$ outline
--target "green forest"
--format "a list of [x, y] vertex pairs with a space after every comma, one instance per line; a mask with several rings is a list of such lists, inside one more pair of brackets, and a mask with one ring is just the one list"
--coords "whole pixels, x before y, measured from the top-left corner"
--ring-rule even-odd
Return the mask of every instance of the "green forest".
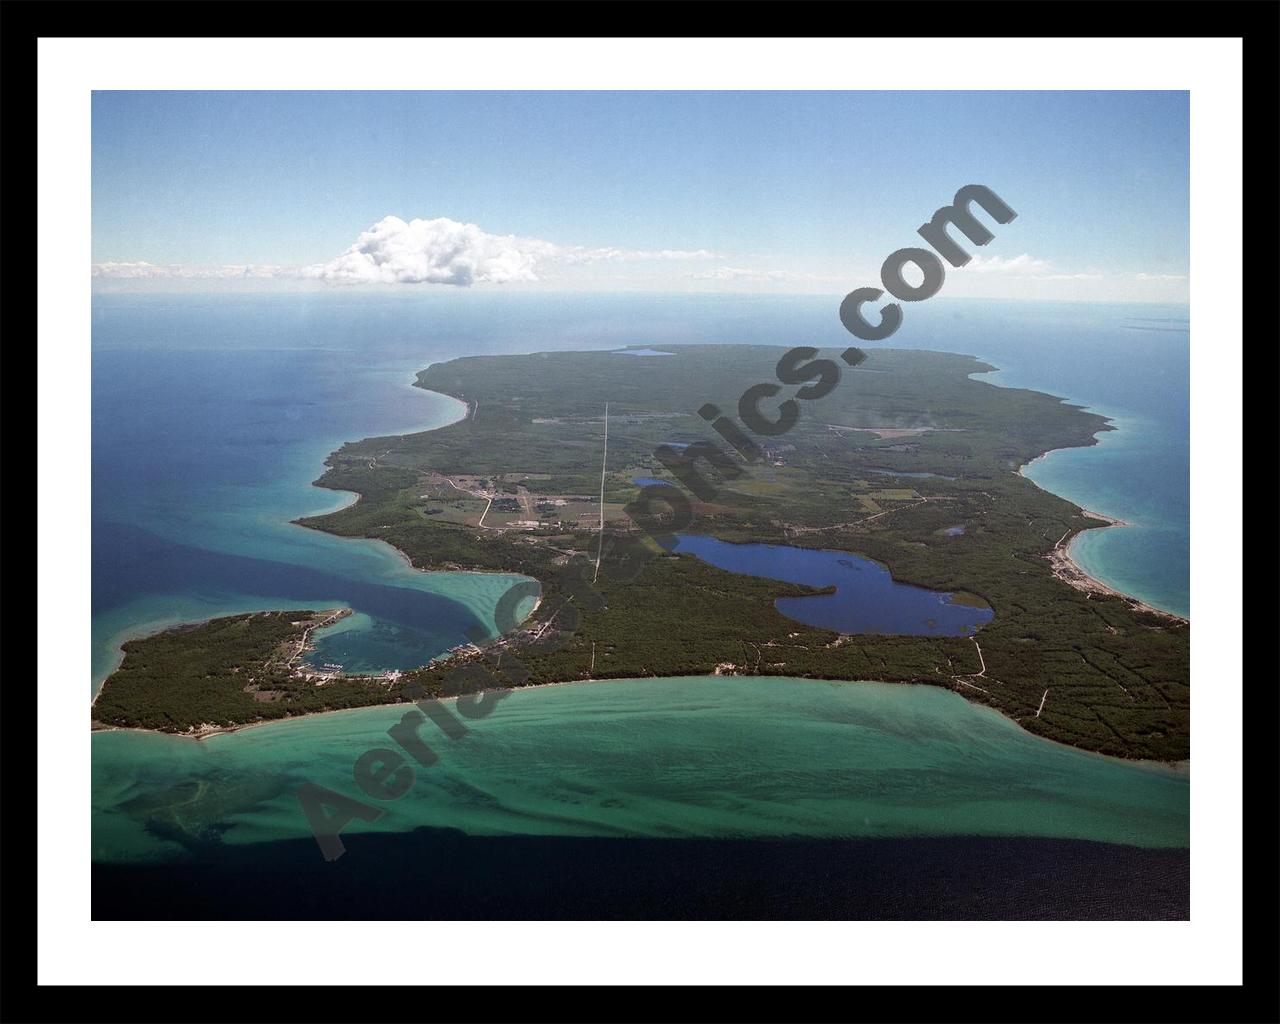
[[319, 685], [294, 671], [291, 662], [296, 658], [305, 632], [333, 615], [308, 610], [255, 613], [217, 618], [199, 624], [174, 627], [152, 636], [125, 642], [123, 664], [107, 680], [93, 706], [93, 720], [101, 726], [143, 728], [169, 732], [189, 732], [206, 727], [227, 728], [308, 713], [363, 706], [396, 700], [382, 680], [357, 676], [337, 678]]
[[[775, 382], [781, 347], [673, 346], [668, 357], [636, 357], [608, 351], [458, 358], [420, 372], [417, 385], [467, 402], [467, 416], [437, 431], [351, 442], [329, 456], [320, 485], [358, 492], [356, 504], [302, 523], [337, 535], [385, 539], [422, 569], [470, 568], [522, 573], [540, 581], [543, 599], [529, 622], [489, 646], [432, 663], [393, 681], [352, 676], [315, 685], [280, 660], [306, 613], [232, 617], [130, 643], [93, 709], [97, 722], [182, 731], [199, 723], [236, 724], [319, 710], [409, 699], [406, 690], [444, 695], [488, 686], [710, 672], [929, 683], [995, 708], [1038, 735], [1117, 756], [1178, 760], [1189, 755], [1189, 625], [1118, 596], [1084, 592], [1055, 577], [1048, 555], [1077, 532], [1105, 525], [1021, 476], [1019, 468], [1049, 449], [1092, 445], [1107, 420], [1038, 391], [995, 387], [980, 378], [992, 368], [966, 355], [875, 349], [826, 396], [799, 402], [800, 420], [784, 435], [754, 438], [764, 457], [751, 464], [734, 454], [728, 475], [699, 464], [709, 499], [685, 493], [694, 519], [681, 530], [720, 538], [842, 550], [876, 560], [902, 582], [976, 596], [991, 606], [995, 617], [972, 637], [841, 635], [802, 624], [777, 612], [774, 599], [813, 590], [724, 571], [656, 547], [621, 510], [640, 495], [635, 477], [673, 478], [657, 451], [707, 441], [729, 449], [697, 411], [710, 402], [736, 420], [739, 398], [752, 385]], [[485, 495], [517, 496], [530, 511], [487, 520]], [[604, 537], [598, 519], [606, 400], [609, 405]], [[268, 696], [245, 690], [245, 672], [269, 679]], [[769, 415], [796, 390], [785, 386], [761, 407]], [[601, 542], [605, 551], [598, 579], [591, 583]]]

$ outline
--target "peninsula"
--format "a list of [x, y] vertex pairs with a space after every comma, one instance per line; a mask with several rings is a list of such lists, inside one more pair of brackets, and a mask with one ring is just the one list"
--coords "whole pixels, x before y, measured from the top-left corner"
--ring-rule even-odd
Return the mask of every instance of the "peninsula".
[[823, 588], [718, 568], [688, 552], [657, 550], [634, 579], [601, 573], [593, 588], [600, 600], [577, 603], [572, 630], [558, 615], [603, 543], [636, 533], [623, 509], [647, 482], [672, 479], [654, 451], [715, 438], [697, 411], [708, 402], [732, 411], [744, 389], [772, 377], [783, 348], [703, 344], [612, 352], [559, 352], [455, 359], [421, 371], [416, 385], [466, 402], [466, 416], [441, 430], [348, 443], [330, 456], [319, 485], [358, 493], [355, 504], [301, 524], [342, 536], [384, 539], [422, 570], [465, 569], [520, 573], [539, 581], [542, 600], [519, 630], [402, 673], [355, 677], [307, 666], [309, 638], [335, 611], [261, 613], [223, 618], [127, 643], [122, 666], [106, 681], [92, 711], [97, 727], [140, 727], [194, 735], [307, 713], [456, 693], [457, 665], [513, 655], [524, 669], [520, 685], [642, 676], [740, 674], [923, 683], [945, 687], [1002, 712], [1036, 735], [1121, 757], [1175, 761], [1189, 756], [1189, 623], [1114, 592], [1076, 570], [1065, 553], [1072, 536], [1111, 522], [1041, 490], [1018, 470], [1052, 449], [1092, 445], [1107, 420], [1040, 392], [992, 386], [974, 376], [995, 369], [971, 357], [926, 351], [872, 350], [829, 397], [805, 403], [800, 421], [781, 438], [758, 438], [766, 457], [718, 480], [713, 502], [690, 497], [695, 519], [682, 533], [719, 541], [845, 553], [886, 567], [895, 582], [929, 589], [982, 612], [969, 632], [933, 633], [849, 632], [807, 624], [779, 611], [777, 600], [819, 594]]

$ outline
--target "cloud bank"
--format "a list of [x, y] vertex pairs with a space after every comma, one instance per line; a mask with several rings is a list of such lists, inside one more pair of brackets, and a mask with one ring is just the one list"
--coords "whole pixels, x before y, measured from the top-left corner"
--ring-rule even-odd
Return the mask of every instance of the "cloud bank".
[[92, 265], [92, 277], [108, 279], [210, 279], [265, 278], [308, 280], [357, 285], [438, 284], [466, 287], [476, 284], [502, 284], [539, 281], [546, 267], [631, 262], [663, 262], [714, 259], [720, 254], [707, 250], [595, 248], [562, 245], [541, 239], [489, 233], [476, 225], [444, 218], [404, 220], [388, 215], [360, 234], [352, 245], [335, 258], [298, 268], [246, 265], [207, 266], [140, 262], [108, 262]]
[[[550, 281], [558, 287], [574, 281], [615, 286], [620, 281], [641, 281], [653, 287], [680, 287], [681, 281], [733, 291], [826, 290], [853, 283], [859, 274], [833, 275], [719, 262], [733, 257], [706, 249], [628, 249], [616, 247], [567, 246], [543, 239], [490, 233], [477, 225], [444, 218], [403, 220], [389, 215], [362, 232], [345, 251], [330, 259], [301, 267], [245, 264], [204, 265], [145, 262], [106, 262], [92, 265], [92, 277], [103, 282], [122, 282], [115, 287], [147, 287], [146, 282], [212, 282], [293, 281], [292, 288], [318, 284], [367, 286], [446, 285], [462, 288]], [[1187, 275], [1174, 274], [1073, 272], [1025, 253], [1010, 257], [977, 254], [955, 274], [963, 294], [976, 288], [1012, 296], [1054, 294], [1073, 285], [1108, 287], [1126, 279], [1147, 295], [1184, 284]], [[640, 277], [582, 272], [575, 268], [629, 264], [649, 265]], [[674, 276], [658, 265], [694, 263]], [[1039, 290], [1042, 284], [1055, 288], [1051, 293]]]
[[1099, 273], [1085, 272], [1066, 273], [1054, 271], [1052, 264], [1045, 260], [1032, 257], [1026, 252], [1015, 257], [1007, 258], [996, 256], [986, 257], [974, 254], [970, 262], [961, 270], [982, 274], [995, 274], [1024, 277], [1040, 281], [1075, 281], [1100, 280], [1105, 276]]
[[1027, 252], [1015, 257], [985, 256], [975, 254], [962, 270], [977, 273], [1028, 274], [1040, 274], [1048, 271], [1050, 264], [1046, 261], [1031, 257]]
[[93, 264], [91, 268], [92, 278], [119, 279], [216, 279], [224, 280], [248, 278], [257, 279], [293, 276], [294, 271], [273, 266], [233, 265], [154, 264], [143, 261], [130, 262], [108, 262]]
[[541, 269], [549, 264], [579, 265], [604, 262], [686, 260], [712, 258], [717, 254], [704, 250], [632, 250], [609, 248], [568, 247], [540, 239], [490, 234], [476, 225], [443, 218], [406, 221], [389, 215], [361, 234], [354, 244], [335, 259], [303, 268], [302, 276], [338, 283], [361, 284], [444, 284], [466, 287], [476, 283], [495, 284], [538, 281]]
[[726, 281], [744, 280], [753, 281], [788, 281], [797, 279], [800, 275], [784, 270], [769, 270], [723, 266], [709, 270], [693, 273], [689, 275], [693, 280]]

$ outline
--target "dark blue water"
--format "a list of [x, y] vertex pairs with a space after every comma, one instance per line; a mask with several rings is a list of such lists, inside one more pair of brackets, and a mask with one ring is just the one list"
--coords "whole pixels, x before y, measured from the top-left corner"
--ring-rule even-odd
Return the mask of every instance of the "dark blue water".
[[[495, 574], [425, 574], [412, 570], [398, 552], [379, 542], [344, 540], [291, 524], [292, 519], [340, 507], [354, 496], [312, 487], [327, 454], [343, 441], [375, 433], [439, 426], [459, 416], [460, 404], [409, 386], [425, 359], [382, 351], [320, 348], [315, 342], [342, 338], [317, 322], [311, 348], [287, 346], [309, 319], [286, 306], [259, 303], [249, 309], [202, 309], [191, 298], [152, 304], [101, 302], [96, 312], [93, 375], [92, 605], [94, 687], [116, 665], [121, 640], [174, 623], [248, 610], [288, 607], [352, 607], [360, 614], [318, 642], [318, 661], [336, 661], [357, 672], [417, 666], [455, 645], [473, 628], [491, 633], [493, 604], [518, 578]], [[191, 348], [193, 338], [210, 345], [211, 325], [221, 322], [223, 347]], [[261, 346], [245, 349], [246, 338]]]
[[781, 613], [802, 623], [847, 634], [882, 634], [944, 636], [969, 636], [993, 617], [993, 609], [955, 604], [955, 595], [897, 582], [885, 567], [847, 552], [776, 545], [730, 543], [709, 537], [679, 534], [673, 551], [690, 554], [719, 568], [748, 575], [822, 588], [836, 586], [835, 594], [780, 598], [774, 603]]
[[[456, 403], [409, 386], [416, 371], [434, 361], [470, 354], [720, 342], [845, 347], [849, 340], [836, 315], [840, 296], [570, 296], [410, 290], [377, 296], [340, 293], [264, 296], [95, 296], [93, 314], [93, 675], [95, 686], [114, 664], [120, 639], [168, 624], [250, 609], [349, 604], [362, 613], [323, 637], [317, 656], [359, 670], [404, 667], [462, 641], [466, 626], [486, 620], [510, 577], [414, 573], [387, 545], [329, 537], [288, 524], [291, 519], [332, 509], [350, 498], [311, 487], [326, 455], [347, 439], [440, 426], [459, 415]], [[1089, 571], [1150, 602], [1185, 613], [1188, 598], [1188, 340], [1185, 308], [937, 300], [913, 305], [890, 345], [974, 353], [1002, 369], [987, 380], [1051, 391], [1115, 417], [1119, 430], [1104, 435], [1098, 447], [1053, 453], [1027, 470], [1043, 486], [1134, 525], [1087, 532], [1072, 550]]]
[[[369, 884], [328, 890], [312, 839], [280, 844], [263, 805], [296, 833], [306, 829], [287, 787], [297, 773], [349, 790], [352, 765], [385, 730], [388, 708], [309, 718], [200, 741], [123, 731], [94, 735], [95, 860], [127, 861], [130, 849], [112, 845], [122, 822], [169, 843], [158, 827], [190, 821], [193, 808], [245, 841], [217, 844], [207, 863], [178, 878], [154, 864], [118, 864], [94, 891], [124, 916], [244, 916], [246, 891], [274, 901], [267, 916], [340, 916], [356, 905], [390, 917], [387, 864], [440, 863], [467, 883], [455, 906], [415, 909], [419, 917], [594, 915], [567, 894], [627, 893], [642, 866], [679, 856], [656, 846], [575, 845], [562, 855], [509, 842], [485, 860], [447, 831], [448, 848], [409, 849], [398, 840], [417, 824], [498, 810], [514, 795], [519, 829], [540, 833], [565, 828], [564, 813], [525, 813], [522, 800], [562, 792], [561, 812], [608, 817], [610, 834], [634, 834], [630, 795], [643, 794], [658, 819], [690, 835], [714, 825], [710, 811], [752, 818], [753, 834], [794, 835], [796, 816], [878, 828], [865, 812], [837, 820], [828, 805], [869, 799], [925, 822], [926, 834], [972, 830], [971, 807], [1008, 818], [996, 834], [1027, 833], [1029, 821], [1060, 821], [1035, 834], [1077, 836], [1106, 817], [1127, 833], [1105, 860], [1055, 852], [1054, 839], [976, 847], [951, 839], [907, 875], [886, 880], [875, 866], [915, 862], [897, 841], [849, 851], [867, 894], [926, 892], [923, 912], [937, 917], [937, 872], [958, 871], [953, 892], [970, 894], [981, 879], [1000, 878], [959, 914], [976, 917], [1010, 893], [1011, 906], [1046, 911], [1076, 894], [1083, 914], [1123, 917], [1137, 878], [1185, 911], [1185, 863], [1138, 847], [1185, 844], [1186, 793], [1151, 796], [1150, 770], [1067, 751], [942, 691], [892, 686], [873, 731], [829, 707], [868, 695], [814, 684], [814, 714], [798, 714], [796, 697], [753, 680], [761, 695], [673, 700], [663, 707], [641, 689], [624, 708], [606, 683], [516, 694], [532, 714], [483, 721], [417, 784], [424, 798], [398, 805], [384, 847], [352, 847], [335, 870], [356, 870]], [[514, 580], [494, 574], [417, 574], [385, 544], [336, 538], [290, 525], [290, 520], [337, 507], [350, 497], [311, 487], [326, 455], [347, 439], [438, 427], [459, 415], [457, 403], [408, 386], [422, 366], [461, 355], [704, 342], [845, 347], [849, 341], [836, 316], [840, 295], [798, 298], [522, 295], [450, 289], [362, 295], [95, 297], [93, 318], [93, 624], [95, 685], [111, 669], [120, 639], [166, 624], [250, 609], [348, 605], [358, 611], [321, 639], [315, 658], [362, 670], [402, 667], [460, 642], [473, 623], [491, 624], [493, 606]], [[1122, 428], [1098, 448], [1049, 456], [1041, 468], [1078, 457], [1088, 473], [1060, 478], [1068, 497], [1138, 525], [1089, 533], [1130, 538], [1097, 551], [1104, 568], [1120, 566], [1140, 597], [1186, 596], [1186, 332], [1130, 329], [1154, 312], [1110, 307], [933, 302], [913, 305], [892, 345], [976, 353], [1002, 368], [1000, 380], [1054, 391], [1117, 416]], [[783, 614], [838, 630], [964, 635], [991, 615], [894, 582], [881, 567], [842, 553], [797, 551], [778, 558], [737, 551], [733, 570], [839, 589], [836, 594], [779, 601]], [[854, 882], [830, 876], [831, 852], [815, 853], [810, 874], [789, 860], [767, 875], [724, 860], [757, 845], [717, 845], [681, 888], [696, 894], [751, 871], [765, 902], [796, 879], [795, 891], [855, 892]], [[487, 872], [466, 866], [531, 862], [565, 885], [518, 903], [531, 889], [510, 871], [486, 889], [494, 910], [473, 906]], [[917, 746], [944, 738], [961, 770], [929, 770]], [[652, 770], [654, 764], [733, 765], [732, 781]], [[796, 723], [808, 723], [825, 760], [796, 756]], [[930, 729], [902, 730], [938, 700], [952, 704]], [[854, 902], [844, 916], [902, 916], [911, 910]], [[990, 759], [1018, 763], [1018, 806]], [[611, 878], [576, 878], [574, 865], [623, 864]], [[491, 775], [466, 776], [446, 767], [468, 755]], [[735, 881], [731, 898], [744, 916], [770, 916], [771, 907], [740, 902]], [[849, 728], [890, 738], [888, 743], [849, 742]], [[640, 722], [653, 744], [621, 743]], [[993, 741], [970, 731], [985, 721], [1005, 738]], [[742, 735], [764, 736], [744, 762]], [[1096, 880], [1125, 879], [1104, 900]], [[778, 904], [792, 912], [799, 897], [788, 891]], [[669, 895], [669, 870], [651, 888]], [[532, 756], [494, 756], [522, 745]]]
[[[93, 920], [409, 920], [804, 920], [1189, 920], [1190, 867], [1188, 849], [1151, 849], [1067, 839], [966, 837], [842, 840], [755, 840], [573, 837], [556, 835], [470, 836], [455, 830], [422, 828], [410, 833], [362, 834], [345, 839], [350, 851], [339, 862], [325, 863], [309, 838], [203, 851], [177, 863], [97, 863], [92, 868]], [[424, 879], [423, 865], [448, 866]]]

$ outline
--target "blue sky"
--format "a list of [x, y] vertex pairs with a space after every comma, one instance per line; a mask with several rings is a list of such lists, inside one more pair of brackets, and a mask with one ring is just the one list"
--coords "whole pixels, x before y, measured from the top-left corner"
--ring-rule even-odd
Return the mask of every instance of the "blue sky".
[[93, 100], [93, 254], [99, 287], [333, 287], [335, 282], [402, 288], [479, 287], [625, 290], [838, 292], [877, 281], [880, 262], [898, 247], [922, 244], [915, 231], [965, 183], [987, 184], [1018, 212], [969, 267], [948, 273], [948, 295], [1181, 301], [1188, 285], [1188, 94], [1139, 92], [687, 93], [389, 93], [99, 92]]

